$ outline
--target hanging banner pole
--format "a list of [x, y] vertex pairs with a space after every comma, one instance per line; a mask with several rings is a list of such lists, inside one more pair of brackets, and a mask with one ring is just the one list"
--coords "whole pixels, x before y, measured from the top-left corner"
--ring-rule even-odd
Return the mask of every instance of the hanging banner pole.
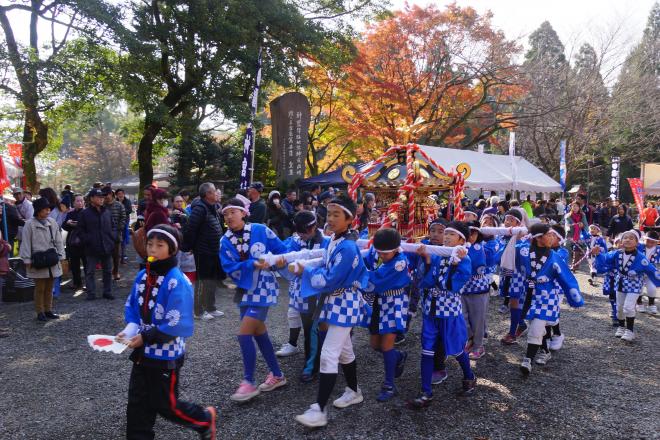
[[509, 147], [509, 154], [511, 163], [512, 183], [512, 197], [515, 198], [515, 193], [517, 186], [517, 166], [515, 160], [515, 132], [510, 130]]
[[619, 199], [619, 193], [620, 171], [620, 157], [611, 157], [611, 166], [612, 170], [611, 170], [610, 193], [610, 199], [614, 201], [615, 200]]
[[254, 123], [256, 115], [262, 72], [262, 46], [260, 45], [258, 54], [256, 80], [251, 99], [251, 116], [250, 121], [247, 125], [243, 146], [243, 155], [241, 167], [240, 188], [246, 189], [253, 180], [254, 174], [255, 146]]

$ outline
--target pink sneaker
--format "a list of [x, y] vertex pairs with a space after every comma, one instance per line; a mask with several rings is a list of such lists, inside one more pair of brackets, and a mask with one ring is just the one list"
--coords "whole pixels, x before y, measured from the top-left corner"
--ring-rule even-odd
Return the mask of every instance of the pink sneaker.
[[247, 381], [243, 380], [234, 394], [230, 398], [231, 400], [239, 402], [245, 402], [250, 400], [258, 395], [261, 391], [255, 386]]
[[278, 377], [274, 376], [272, 372], [270, 372], [267, 377], [263, 383], [258, 386], [259, 390], [264, 392], [268, 392], [280, 387], [286, 385], [287, 382], [285, 376]]
[[482, 345], [482, 347], [476, 348], [470, 351], [469, 354], [469, 359], [474, 360], [475, 360], [479, 359], [485, 355], [485, 349]]

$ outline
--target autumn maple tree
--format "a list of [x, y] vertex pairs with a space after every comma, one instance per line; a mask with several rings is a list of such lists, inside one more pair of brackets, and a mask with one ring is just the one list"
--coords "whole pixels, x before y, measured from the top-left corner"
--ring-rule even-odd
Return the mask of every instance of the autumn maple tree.
[[347, 105], [346, 110], [337, 114], [338, 123], [350, 131], [352, 139], [358, 143], [357, 154], [372, 156], [388, 146], [408, 142], [464, 148], [491, 138], [498, 130], [515, 125], [515, 104], [523, 89], [513, 58], [520, 49], [514, 42], [506, 40], [502, 32], [492, 28], [489, 14], [480, 16], [474, 9], [451, 5], [442, 10], [435, 7], [407, 6], [390, 17], [371, 25], [356, 44], [358, 56], [346, 69], [341, 85]]

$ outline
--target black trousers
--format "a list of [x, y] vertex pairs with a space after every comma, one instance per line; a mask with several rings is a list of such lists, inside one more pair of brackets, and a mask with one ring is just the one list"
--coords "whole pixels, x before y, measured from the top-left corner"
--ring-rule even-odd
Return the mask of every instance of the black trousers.
[[81, 271], [81, 262], [84, 270], [86, 273], [86, 257], [79, 255], [69, 255], [69, 264], [73, 280], [73, 285], [76, 287], [83, 287], [83, 274]]
[[201, 406], [179, 400], [178, 395], [179, 369], [172, 370], [145, 366], [134, 364], [130, 375], [127, 411], [127, 426], [126, 439], [131, 440], [154, 440], [155, 434], [153, 429], [157, 414], [170, 421], [201, 433], [210, 426], [210, 416]]

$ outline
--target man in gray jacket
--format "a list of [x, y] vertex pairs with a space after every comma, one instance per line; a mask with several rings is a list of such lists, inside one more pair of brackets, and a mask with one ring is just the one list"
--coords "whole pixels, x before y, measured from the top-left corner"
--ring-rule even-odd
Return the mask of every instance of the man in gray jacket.
[[121, 241], [126, 221], [126, 211], [124, 205], [115, 199], [115, 193], [108, 185], [102, 189], [104, 200], [104, 204], [111, 214], [113, 229], [117, 230], [117, 236], [115, 240], [115, 246], [112, 255], [113, 266], [112, 271], [113, 280], [117, 281], [120, 280], [119, 270], [121, 250]]

